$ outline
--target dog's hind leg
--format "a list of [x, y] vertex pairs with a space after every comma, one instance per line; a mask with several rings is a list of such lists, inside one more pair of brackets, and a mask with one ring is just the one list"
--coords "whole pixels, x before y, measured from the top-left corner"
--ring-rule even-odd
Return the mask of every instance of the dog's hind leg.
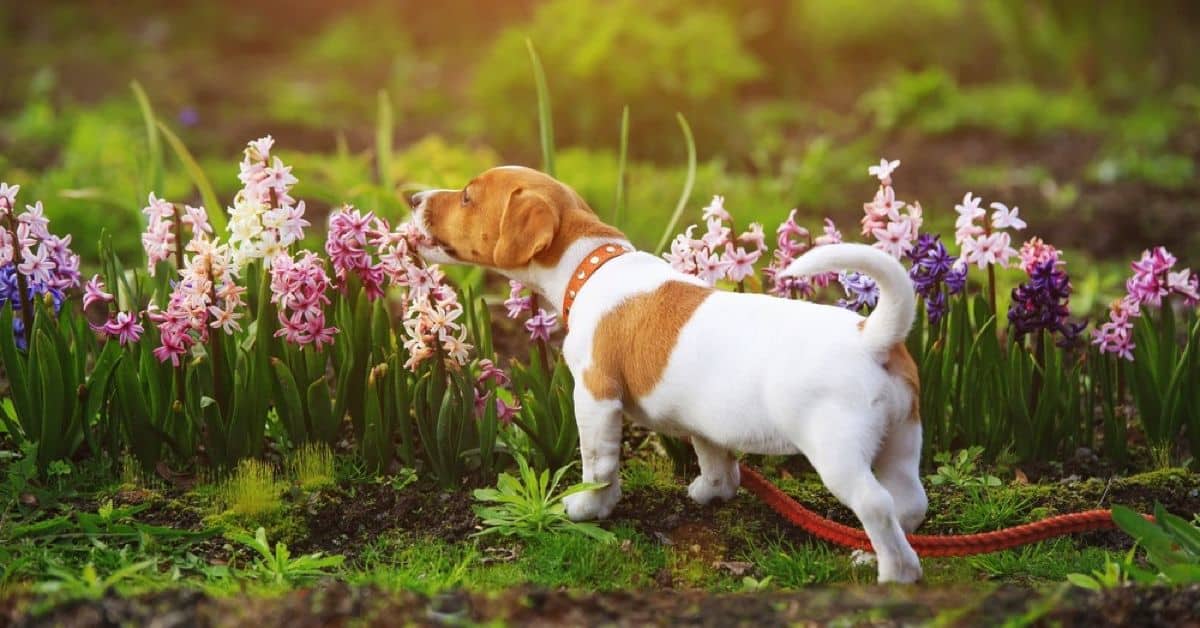
[[875, 460], [875, 470], [878, 480], [892, 496], [901, 527], [907, 533], [913, 533], [924, 520], [928, 505], [927, 495], [920, 479], [919, 470], [922, 441], [922, 427], [919, 421], [906, 418], [893, 423]]
[[803, 439], [806, 446], [801, 447], [829, 490], [858, 517], [870, 539], [878, 559], [880, 582], [915, 582], [922, 574], [918, 557], [907, 541], [898, 519], [894, 499], [872, 472], [871, 465], [877, 446], [863, 447], [872, 442], [878, 442], [869, 432], [879, 424], [855, 415], [872, 410], [864, 407], [856, 412], [836, 406], [826, 406], [819, 410], [813, 408], [813, 416], [820, 416], [820, 437], [813, 439]]
[[693, 500], [701, 504], [706, 504], [716, 498], [727, 500], [732, 498], [736, 493], [740, 483], [740, 475], [737, 461], [732, 452], [721, 448], [698, 436], [692, 436], [691, 440], [697, 456], [701, 472], [688, 487], [688, 494]]
[[579, 493], [566, 497], [565, 504], [568, 516], [573, 520], [603, 519], [609, 516], [621, 496], [619, 470], [622, 425], [621, 402], [615, 399], [597, 399], [583, 386], [576, 386], [574, 396], [576, 417], [582, 460], [582, 478], [584, 482], [595, 482], [608, 483], [604, 488]]

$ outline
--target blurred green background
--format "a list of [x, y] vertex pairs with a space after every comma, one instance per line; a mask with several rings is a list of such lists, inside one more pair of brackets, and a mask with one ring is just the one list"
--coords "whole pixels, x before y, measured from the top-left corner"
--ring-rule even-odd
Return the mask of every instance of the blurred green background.
[[[296, 192], [319, 214], [346, 201], [399, 218], [404, 209], [392, 187], [460, 186], [477, 171], [501, 163], [540, 164], [535, 90], [525, 42], [528, 37], [541, 55], [552, 95], [560, 177], [577, 188], [603, 217], [613, 212], [621, 110], [631, 107], [628, 208], [620, 225], [643, 247], [655, 244], [684, 184], [686, 151], [674, 114], [681, 111], [695, 131], [700, 166], [685, 225], [712, 194], [723, 194], [739, 225], [758, 219], [771, 229], [796, 206], [814, 230], [828, 214], [850, 235], [875, 187], [865, 168], [882, 156], [904, 161], [895, 183], [902, 200], [921, 200], [931, 226], [945, 230], [953, 221], [953, 204], [967, 191], [1018, 206], [1035, 234], [1069, 251], [1086, 310], [1122, 280], [1127, 259], [1150, 245], [1165, 244], [1192, 266], [1200, 262], [1200, 192], [1195, 173], [1200, 144], [1200, 5], [1188, 1], [812, 0], [754, 2], [658, 0], [519, 0], [414, 2], [281, 0], [176, 2], [0, 3], [0, 180], [23, 184], [21, 200], [43, 199], [58, 231], [70, 231], [89, 260], [101, 228], [112, 230], [123, 255], [137, 259], [140, 209], [149, 190], [145, 127], [128, 84], [143, 84], [157, 113], [189, 146], [226, 203], [237, 186], [236, 164], [245, 141], [270, 132], [302, 181]], [[380, 174], [376, 151], [380, 90], [385, 90], [393, 111], [395, 155]], [[173, 200], [199, 201], [186, 175], [169, 151], [163, 193]]]

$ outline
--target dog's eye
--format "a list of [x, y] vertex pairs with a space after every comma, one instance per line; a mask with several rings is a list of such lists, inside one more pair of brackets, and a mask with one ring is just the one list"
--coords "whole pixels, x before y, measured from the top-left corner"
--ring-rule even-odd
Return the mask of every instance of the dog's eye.
[[462, 205], [465, 206], [470, 203], [470, 198], [467, 191], [464, 189], [461, 199]]

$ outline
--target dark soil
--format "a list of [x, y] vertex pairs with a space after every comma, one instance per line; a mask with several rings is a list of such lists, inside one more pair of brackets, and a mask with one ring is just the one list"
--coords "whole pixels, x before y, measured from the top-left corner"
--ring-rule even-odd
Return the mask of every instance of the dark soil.
[[1008, 587], [986, 590], [909, 587], [848, 587], [807, 589], [793, 592], [711, 595], [687, 592], [623, 592], [596, 594], [517, 588], [497, 594], [452, 593], [431, 598], [407, 592], [391, 594], [374, 588], [355, 588], [339, 583], [331, 583], [273, 598], [244, 597], [214, 598], [192, 591], [169, 591], [128, 598], [108, 596], [99, 600], [67, 603], [39, 616], [28, 615], [23, 600], [10, 598], [0, 603], [0, 620], [19, 626], [79, 626], [131, 625], [186, 626], [251, 626], [436, 625], [489, 622], [503, 625], [558, 626], [614, 625], [768, 626], [816, 623], [821, 624], [896, 626], [933, 622], [953, 626], [1000, 625], [1005, 619], [1022, 617], [1037, 625], [1088, 626], [1200, 626], [1200, 584], [1177, 590], [1162, 588], [1127, 588], [1098, 593], [1073, 588], [1045, 596], [1028, 589]]
[[295, 546], [298, 553], [320, 551], [354, 557], [365, 544], [389, 532], [400, 532], [435, 538], [451, 543], [463, 540], [478, 529], [478, 520], [471, 508], [472, 498], [468, 491], [446, 492], [419, 482], [399, 492], [389, 485], [364, 483], [323, 495], [315, 508], [308, 510], [306, 526], [309, 535]]

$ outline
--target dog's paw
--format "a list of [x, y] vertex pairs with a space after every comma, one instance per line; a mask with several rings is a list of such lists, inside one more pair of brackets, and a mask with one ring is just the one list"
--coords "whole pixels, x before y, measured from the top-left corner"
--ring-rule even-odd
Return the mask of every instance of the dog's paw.
[[908, 549], [905, 556], [898, 560], [879, 560], [878, 582], [883, 583], [895, 582], [907, 584], [919, 581], [924, 575], [918, 557], [912, 550]]
[[715, 478], [702, 475], [695, 478], [688, 487], [688, 494], [691, 499], [700, 504], [707, 504], [716, 499], [726, 501], [735, 497], [739, 484], [739, 479], [736, 472], [736, 466], [733, 473], [725, 476], [720, 476]]
[[568, 517], [573, 521], [582, 521], [608, 518], [620, 497], [619, 489], [608, 488], [599, 490], [587, 491], [564, 497], [564, 503]]
[[877, 557], [874, 553], [859, 549], [857, 549], [851, 552], [851, 563], [854, 567], [875, 565], [877, 561]]

